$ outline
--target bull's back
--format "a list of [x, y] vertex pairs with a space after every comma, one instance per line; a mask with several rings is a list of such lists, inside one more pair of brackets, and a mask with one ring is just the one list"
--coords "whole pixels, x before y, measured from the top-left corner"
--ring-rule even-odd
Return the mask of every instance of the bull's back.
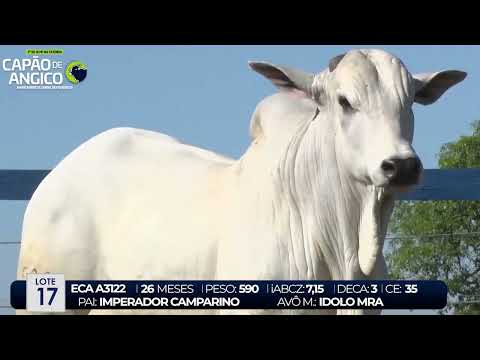
[[137, 129], [123, 128], [107, 131], [89, 140], [70, 154], [47, 176], [34, 193], [25, 213], [19, 269], [19, 278], [33, 269], [38, 272], [64, 272], [67, 278], [127, 279], [196, 278], [213, 277], [215, 270], [218, 234], [215, 222], [215, 214], [222, 197], [225, 175], [233, 161], [210, 152], [183, 144], [165, 135]]

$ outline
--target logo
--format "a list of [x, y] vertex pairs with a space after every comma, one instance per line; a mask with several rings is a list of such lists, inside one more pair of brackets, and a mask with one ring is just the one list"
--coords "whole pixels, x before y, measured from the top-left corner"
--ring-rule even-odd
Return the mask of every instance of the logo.
[[79, 61], [73, 61], [68, 64], [65, 71], [65, 74], [67, 78], [71, 83], [76, 84], [83, 81], [86, 78], [87, 74], [87, 66], [81, 62]]
[[[73, 89], [73, 85], [77, 85], [86, 79], [87, 73], [87, 65], [80, 61], [71, 61], [67, 62], [57, 58], [65, 55], [63, 49], [26, 49], [24, 58], [5, 58], [1, 60], [2, 70], [7, 73], [8, 79], [8, 85], [17, 87], [15, 89], [59, 89], [64, 90]], [[64, 64], [68, 64], [65, 68]]]

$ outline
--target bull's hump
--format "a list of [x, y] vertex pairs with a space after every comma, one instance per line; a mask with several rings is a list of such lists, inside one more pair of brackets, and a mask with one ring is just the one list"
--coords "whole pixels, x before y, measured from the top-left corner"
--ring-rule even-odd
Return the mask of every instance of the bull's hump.
[[273, 111], [280, 113], [285, 116], [290, 114], [295, 115], [309, 115], [315, 113], [317, 106], [314, 101], [304, 96], [296, 95], [296, 94], [280, 92], [270, 96], [261, 101], [256, 111], [260, 113], [267, 114]]
[[252, 116], [250, 123], [250, 134], [253, 139], [257, 139], [264, 131], [263, 127], [265, 126], [278, 129], [278, 131], [285, 130], [285, 128], [282, 124], [287, 124], [300, 123], [312, 118], [316, 112], [317, 106], [315, 102], [306, 96], [301, 96], [295, 93], [289, 92], [281, 92], [269, 96], [263, 99], [257, 106]]

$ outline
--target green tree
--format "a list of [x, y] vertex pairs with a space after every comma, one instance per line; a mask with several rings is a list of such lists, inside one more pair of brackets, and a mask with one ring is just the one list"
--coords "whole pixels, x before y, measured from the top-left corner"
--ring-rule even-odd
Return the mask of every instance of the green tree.
[[[403, 201], [398, 203], [389, 226], [389, 232], [395, 236], [389, 242], [386, 257], [390, 272], [390, 277], [394, 279], [436, 279], [445, 281], [449, 290], [448, 307], [439, 313], [453, 312], [457, 314], [480, 314], [480, 303], [470, 301], [470, 299], [480, 301], [480, 201], [433, 201], [417, 202]], [[469, 136], [462, 136], [459, 140], [443, 145], [437, 155], [439, 168], [480, 168], [480, 121], [475, 121], [472, 126], [473, 133]]]

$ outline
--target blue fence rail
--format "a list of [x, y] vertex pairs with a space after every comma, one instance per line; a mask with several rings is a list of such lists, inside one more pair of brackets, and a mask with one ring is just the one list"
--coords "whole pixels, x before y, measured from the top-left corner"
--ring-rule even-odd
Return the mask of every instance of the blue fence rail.
[[[480, 200], [480, 168], [473, 168], [469, 169], [429, 169], [425, 170], [422, 181], [416, 188], [409, 192], [403, 194], [398, 198], [401, 200], [413, 200], [417, 201], [436, 200]], [[0, 200], [29, 200], [37, 187], [50, 170], [0, 170]]]
[[0, 170], [0, 200], [29, 200], [37, 187], [40, 183], [48, 174], [51, 170]]

